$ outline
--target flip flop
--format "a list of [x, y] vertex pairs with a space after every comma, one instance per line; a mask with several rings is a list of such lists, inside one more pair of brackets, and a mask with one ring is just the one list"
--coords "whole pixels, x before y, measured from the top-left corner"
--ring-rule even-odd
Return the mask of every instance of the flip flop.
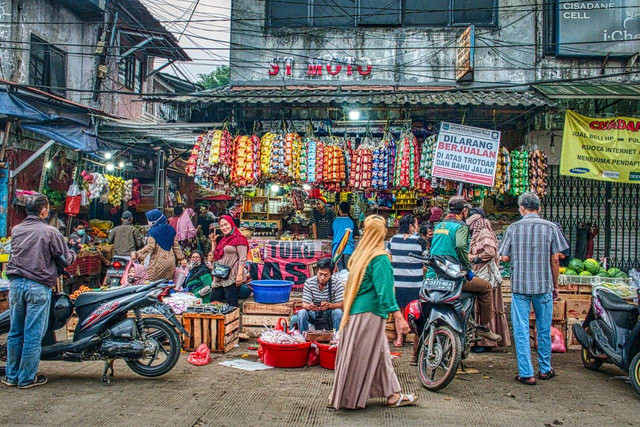
[[399, 348], [403, 347], [403, 343], [402, 339], [398, 340], [395, 340], [393, 343], [394, 347]]
[[536, 380], [532, 377], [522, 378], [524, 377], [517, 376], [516, 375], [515, 380], [522, 383], [526, 385], [532, 386], [537, 385], [537, 384]]
[[543, 374], [539, 372], [538, 375], [538, 379], [543, 380], [548, 380], [556, 376], [556, 373], [554, 369], [551, 369], [550, 371], [544, 374]]
[[417, 400], [417, 397], [412, 394], [403, 394], [401, 393], [399, 398], [395, 403], [391, 404], [387, 404], [388, 407], [398, 408], [399, 407], [415, 405]]

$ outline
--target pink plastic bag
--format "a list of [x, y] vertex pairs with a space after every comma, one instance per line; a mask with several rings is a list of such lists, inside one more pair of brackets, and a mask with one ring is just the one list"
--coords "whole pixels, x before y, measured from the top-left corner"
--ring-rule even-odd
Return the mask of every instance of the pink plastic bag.
[[211, 360], [210, 354], [210, 350], [205, 343], [202, 343], [196, 350], [195, 352], [191, 352], [188, 357], [187, 361], [192, 364], [196, 366], [203, 366], [209, 364]]
[[562, 333], [555, 327], [551, 327], [552, 352], [559, 353], [566, 353], [567, 349], [566, 348], [565, 339]]

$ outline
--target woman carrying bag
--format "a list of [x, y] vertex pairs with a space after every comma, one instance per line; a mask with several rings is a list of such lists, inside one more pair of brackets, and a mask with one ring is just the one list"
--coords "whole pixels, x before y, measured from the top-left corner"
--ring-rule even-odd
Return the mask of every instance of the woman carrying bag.
[[207, 266], [203, 259], [204, 255], [201, 251], [195, 250], [191, 255], [190, 261], [189, 265], [190, 269], [189, 273], [185, 279], [184, 289], [193, 293], [197, 298], [202, 298], [204, 303], [209, 303], [211, 295], [213, 280], [210, 269]]
[[143, 261], [147, 255], [151, 256], [147, 267], [148, 281], [154, 281], [163, 279], [172, 280], [176, 265], [176, 260], [182, 265], [187, 265], [186, 260], [176, 238], [176, 231], [167, 222], [166, 216], [157, 208], [146, 213], [147, 220], [150, 226], [148, 233], [147, 244], [141, 249], [131, 254], [131, 259]]
[[248, 250], [248, 241], [244, 235], [238, 230], [233, 219], [228, 215], [224, 215], [219, 218], [220, 234], [215, 229], [210, 235], [212, 242], [214, 262], [212, 268], [212, 276], [214, 277], [211, 301], [224, 301], [231, 306], [238, 307], [239, 290], [245, 280], [245, 268]]

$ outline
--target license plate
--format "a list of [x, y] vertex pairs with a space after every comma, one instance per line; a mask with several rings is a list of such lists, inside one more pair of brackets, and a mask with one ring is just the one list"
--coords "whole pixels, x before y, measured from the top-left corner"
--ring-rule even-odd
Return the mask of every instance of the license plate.
[[110, 276], [122, 276], [124, 272], [124, 270], [108, 269], [106, 274]]
[[435, 290], [448, 291], [453, 289], [456, 283], [453, 281], [441, 279], [425, 279], [423, 283], [423, 288]]

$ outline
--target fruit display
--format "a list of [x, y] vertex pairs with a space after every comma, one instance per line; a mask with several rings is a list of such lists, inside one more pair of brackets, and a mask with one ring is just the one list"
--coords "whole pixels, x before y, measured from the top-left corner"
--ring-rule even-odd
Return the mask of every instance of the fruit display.
[[75, 291], [70, 295], [68, 296], [72, 299], [75, 300], [79, 295], [83, 293], [92, 291], [92, 289], [86, 286], [82, 285]]
[[58, 206], [64, 203], [66, 198], [65, 194], [59, 191], [51, 189], [45, 187], [42, 191], [42, 194], [46, 195], [48, 199], [51, 206]]
[[127, 202], [129, 207], [135, 207], [139, 204], [141, 203], [141, 185], [138, 179], [134, 178], [131, 182], [132, 187], [130, 200]]
[[588, 272], [593, 275], [599, 274], [600, 270], [600, 266], [599, 262], [594, 259], [586, 259], [583, 264], [584, 268], [584, 270]]
[[582, 272], [584, 269], [584, 264], [582, 260], [575, 258], [574, 258], [570, 260], [569, 265], [569, 269], [578, 273]]
[[601, 285], [611, 290], [615, 293], [622, 298], [631, 298], [637, 296], [637, 289], [631, 286], [626, 285], [622, 284], [606, 283], [602, 283]]
[[624, 279], [628, 278], [627, 274], [619, 269], [614, 267], [607, 270], [603, 267], [600, 264], [597, 260], [591, 258], [583, 261], [577, 258], [572, 258], [569, 263], [569, 267], [565, 269], [561, 267], [560, 273], [566, 276], [592, 276]]
[[108, 183], [109, 188], [108, 195], [108, 203], [114, 206], [119, 206], [124, 199], [125, 191], [125, 182], [123, 178], [111, 175], [104, 175]]
[[[84, 186], [87, 191], [90, 200], [101, 198], [101, 200], [106, 199], [107, 195], [105, 191], [108, 193], [109, 183], [107, 179], [101, 174], [97, 172], [89, 173], [85, 171], [81, 171], [81, 175], [84, 181]], [[100, 197], [104, 195], [103, 198]]]

